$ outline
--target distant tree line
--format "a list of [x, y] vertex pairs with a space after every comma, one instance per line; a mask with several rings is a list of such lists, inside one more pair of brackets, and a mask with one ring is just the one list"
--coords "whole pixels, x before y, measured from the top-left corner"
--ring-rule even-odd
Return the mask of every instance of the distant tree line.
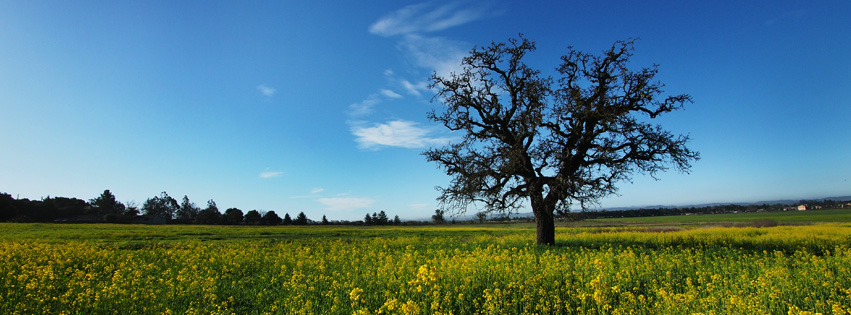
[[[293, 218], [286, 212], [282, 218], [274, 211], [252, 210], [245, 212], [237, 208], [228, 208], [222, 214], [214, 200], [208, 200], [204, 209], [198, 206], [185, 195], [179, 202], [165, 192], [148, 199], [140, 206], [133, 202], [123, 203], [117, 200], [110, 190], [105, 190], [102, 194], [88, 201], [75, 198], [59, 197], [47, 197], [40, 200], [17, 199], [6, 193], [0, 193], [0, 222], [15, 222], [118, 223], [157, 224], [245, 225], [306, 225], [311, 224], [334, 225], [367, 225], [371, 226], [394, 225], [410, 225], [456, 223], [455, 220], [447, 221], [442, 210], [436, 210], [430, 221], [401, 221], [397, 214], [391, 221], [385, 211], [367, 213], [363, 220], [353, 221], [340, 220], [330, 221], [324, 214], [320, 221], [311, 220], [301, 211]], [[697, 207], [662, 208], [650, 208], [619, 210], [605, 210], [561, 213], [558, 219], [570, 221], [603, 218], [615, 218], [746, 212], [768, 212], [797, 210], [793, 205], [805, 205], [809, 209], [826, 209], [851, 207], [847, 199], [801, 200], [796, 203], [788, 203], [741, 205], [732, 204]], [[471, 221], [475, 222], [502, 221], [512, 220], [511, 216], [490, 216], [486, 213], [479, 211]]]
[[0, 193], [0, 222], [50, 222], [73, 223], [99, 223], [177, 224], [226, 225], [297, 225], [320, 224], [364, 224], [371, 225], [402, 224], [397, 214], [391, 222], [384, 211], [367, 216], [364, 221], [329, 221], [324, 214], [320, 222], [311, 220], [301, 211], [293, 218], [286, 212], [282, 218], [274, 211], [266, 211], [252, 210], [245, 212], [237, 208], [229, 208], [221, 212], [213, 199], [208, 200], [204, 208], [199, 207], [186, 196], [179, 202], [165, 192], [148, 199], [140, 206], [133, 202], [121, 203], [110, 190], [105, 190], [102, 194], [88, 201], [75, 198], [59, 197], [48, 197], [41, 200], [17, 199], [6, 193]]
[[767, 212], [793, 211], [797, 211], [797, 208], [791, 205], [805, 205], [809, 209], [830, 209], [850, 207], [847, 200], [826, 200], [800, 200], [796, 203], [755, 204], [743, 205], [731, 204], [696, 207], [647, 208], [618, 210], [602, 210], [564, 213], [560, 215], [560, 219], [564, 220], [573, 221], [587, 219], [640, 217], [682, 215], [719, 214], [730, 213]]

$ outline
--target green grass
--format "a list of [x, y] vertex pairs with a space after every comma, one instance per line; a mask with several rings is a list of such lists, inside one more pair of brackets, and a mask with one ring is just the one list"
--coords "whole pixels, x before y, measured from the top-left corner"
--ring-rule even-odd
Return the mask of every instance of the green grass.
[[299, 241], [320, 240], [347, 240], [376, 238], [421, 237], [425, 238], [444, 237], [502, 236], [535, 233], [526, 227], [506, 228], [504, 224], [482, 225], [407, 226], [325, 226], [321, 225], [301, 226], [210, 226], [188, 225], [132, 225], [110, 224], [34, 224], [0, 223], [0, 241], [14, 241], [35, 240], [51, 243], [59, 243], [71, 241], [83, 241], [105, 243], [130, 244], [163, 243], [184, 241], [215, 242], [234, 242], [256, 240]]

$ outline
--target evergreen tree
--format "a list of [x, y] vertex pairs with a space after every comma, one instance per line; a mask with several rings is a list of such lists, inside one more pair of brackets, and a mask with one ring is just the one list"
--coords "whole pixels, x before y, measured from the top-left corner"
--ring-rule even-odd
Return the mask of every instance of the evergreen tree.
[[302, 212], [301, 212], [297, 215], [296, 219], [293, 222], [294, 225], [307, 225], [309, 221], [305, 214]]
[[383, 210], [379, 212], [377, 218], [375, 219], [375, 223], [378, 225], [384, 225], [388, 224], [389, 220], [385, 212]]
[[92, 213], [99, 215], [115, 214], [118, 215], [123, 214], [125, 207], [122, 203], [117, 201], [114, 195], [108, 190], [104, 190], [101, 195], [89, 201], [92, 207]]

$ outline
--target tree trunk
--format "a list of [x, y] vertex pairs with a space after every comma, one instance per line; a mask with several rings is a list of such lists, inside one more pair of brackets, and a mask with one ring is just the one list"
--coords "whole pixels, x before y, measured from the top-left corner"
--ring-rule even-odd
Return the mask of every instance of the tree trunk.
[[554, 220], [552, 212], [547, 213], [545, 210], [544, 212], [535, 214], [536, 218], [536, 224], [537, 234], [536, 243], [539, 245], [555, 245], [555, 237]]

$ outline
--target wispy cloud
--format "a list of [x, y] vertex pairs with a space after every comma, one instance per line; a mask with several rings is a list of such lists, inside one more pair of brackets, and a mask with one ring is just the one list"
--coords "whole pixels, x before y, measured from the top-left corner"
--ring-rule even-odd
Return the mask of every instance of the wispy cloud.
[[417, 96], [421, 96], [421, 92], [428, 91], [428, 82], [422, 81], [416, 83], [412, 83], [407, 80], [402, 80], [398, 81], [409, 94]]
[[391, 90], [387, 89], [383, 89], [379, 92], [384, 96], [392, 99], [396, 99], [404, 97], [403, 96]]
[[[388, 14], [374, 22], [369, 28], [370, 32], [379, 36], [399, 38], [397, 48], [418, 67], [426, 68], [429, 72], [434, 71], [440, 76], [447, 76], [451, 73], [460, 70], [461, 61], [471, 47], [468, 43], [436, 36], [426, 36], [426, 34], [451, 28], [501, 14], [501, 10], [495, 9], [492, 1], [456, 1], [448, 3], [428, 2], [419, 4], [409, 5]], [[419, 95], [419, 90], [408, 89], [415, 95]]]
[[320, 188], [313, 188], [315, 189], [311, 190], [311, 194], [317, 194], [324, 191], [326, 189]]
[[279, 177], [283, 175], [283, 172], [275, 171], [264, 171], [259, 174], [259, 177], [265, 179]]
[[439, 4], [432, 2], [410, 5], [386, 15], [371, 25], [369, 29], [371, 33], [383, 36], [391, 36], [403, 34], [432, 32], [446, 29], [471, 22], [487, 16], [490, 11], [490, 4], [485, 1], [473, 1], [463, 2], [459, 1], [446, 4]]
[[372, 94], [364, 100], [360, 102], [349, 105], [349, 110], [348, 112], [351, 117], [357, 118], [361, 117], [366, 116], [372, 113], [374, 107], [381, 102], [380, 97], [376, 94]]
[[262, 94], [267, 97], [271, 97], [276, 93], [276, 89], [272, 87], [270, 87], [264, 84], [261, 84], [256, 87], [258, 91]]
[[337, 197], [333, 198], [321, 198], [317, 199], [318, 202], [326, 206], [326, 210], [337, 211], [341, 211], [356, 210], [370, 207], [374, 204], [374, 200], [369, 198], [357, 197]]
[[447, 76], [454, 72], [457, 73], [461, 71], [461, 61], [467, 54], [472, 45], [464, 42], [438, 37], [430, 37], [413, 34], [407, 34], [398, 42], [397, 46], [407, 57], [414, 64], [418, 66], [435, 72], [440, 76]]
[[399, 120], [395, 120], [387, 123], [374, 125], [370, 127], [356, 126], [352, 129], [353, 136], [356, 136], [356, 141], [361, 149], [377, 149], [384, 147], [422, 148], [434, 145], [434, 146], [443, 145], [449, 142], [451, 138], [435, 137], [429, 137], [431, 131], [423, 128], [417, 127], [417, 123], [411, 121]]

